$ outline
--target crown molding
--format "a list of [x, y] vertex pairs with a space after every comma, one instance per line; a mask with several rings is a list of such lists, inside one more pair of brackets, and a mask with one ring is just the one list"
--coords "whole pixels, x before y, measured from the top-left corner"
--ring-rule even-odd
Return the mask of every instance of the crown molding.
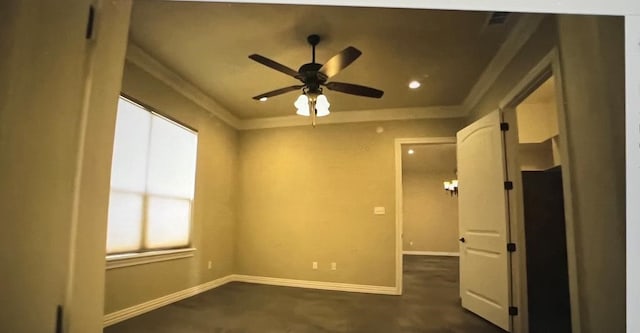
[[127, 47], [126, 60], [142, 69], [151, 75], [169, 86], [198, 105], [202, 107], [229, 125], [235, 128], [239, 128], [241, 120], [232, 114], [195, 85], [183, 78], [174, 71], [167, 67], [137, 45], [130, 42]]
[[498, 77], [529, 39], [538, 28], [540, 24], [547, 15], [533, 14], [523, 14], [494, 57], [489, 63], [476, 82], [463, 102], [462, 106], [465, 115], [468, 115], [474, 107], [478, 104], [480, 100], [494, 84]]
[[[381, 109], [361, 111], [348, 111], [332, 112], [330, 116], [317, 118], [317, 124], [331, 124], [365, 122], [378, 121], [406, 120], [419, 119], [437, 119], [463, 117], [465, 112], [461, 107], [455, 106], [436, 106], [432, 107], [395, 108], [391, 109]], [[261, 129], [283, 127], [306, 126], [310, 125], [310, 118], [294, 115], [289, 116], [265, 118], [247, 119], [242, 121], [239, 129], [244, 130]]]

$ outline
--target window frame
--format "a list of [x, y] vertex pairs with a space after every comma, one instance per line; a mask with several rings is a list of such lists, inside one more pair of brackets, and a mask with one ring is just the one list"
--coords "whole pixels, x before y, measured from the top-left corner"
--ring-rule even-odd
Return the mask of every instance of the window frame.
[[[119, 98], [149, 113], [153, 116], [159, 117], [177, 126], [194, 134], [196, 139], [196, 146], [193, 195], [191, 199], [180, 197], [153, 194], [148, 192], [138, 192], [119, 189], [115, 189], [110, 186], [110, 192], [134, 194], [141, 195], [143, 203], [142, 208], [141, 233], [140, 237], [141, 239], [139, 248], [135, 250], [111, 252], [105, 247], [106, 268], [109, 269], [149, 263], [161, 261], [192, 257], [197, 249], [193, 247], [193, 241], [195, 202], [195, 190], [197, 175], [197, 169], [199, 132], [194, 128], [172, 117], [162, 113], [142, 102], [126, 94], [121, 93]], [[148, 211], [147, 211], [149, 199], [154, 197], [182, 200], [187, 200], [189, 204], [188, 239], [186, 245], [167, 247], [154, 247], [150, 248], [145, 246], [145, 240], [148, 230]]]

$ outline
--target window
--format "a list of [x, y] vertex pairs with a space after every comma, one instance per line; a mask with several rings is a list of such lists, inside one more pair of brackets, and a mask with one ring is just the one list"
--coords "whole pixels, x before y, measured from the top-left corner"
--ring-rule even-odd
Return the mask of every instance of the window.
[[135, 253], [156, 250], [183, 248], [189, 246], [195, 178], [197, 143], [196, 133], [168, 119], [149, 111], [121, 96], [118, 105], [111, 175], [111, 187], [108, 218], [107, 254]]

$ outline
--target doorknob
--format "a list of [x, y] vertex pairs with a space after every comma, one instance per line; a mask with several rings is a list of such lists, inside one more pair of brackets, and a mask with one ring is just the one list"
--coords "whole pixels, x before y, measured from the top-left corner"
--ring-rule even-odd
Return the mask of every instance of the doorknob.
[[460, 242], [465, 243], [465, 241], [466, 241], [464, 237], [461, 237], [459, 240]]

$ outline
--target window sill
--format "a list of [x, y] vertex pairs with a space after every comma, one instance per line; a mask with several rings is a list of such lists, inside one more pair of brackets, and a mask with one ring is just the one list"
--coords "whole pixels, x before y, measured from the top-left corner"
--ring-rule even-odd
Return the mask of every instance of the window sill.
[[106, 270], [112, 269], [145, 264], [164, 261], [193, 257], [196, 250], [196, 248], [182, 248], [184, 249], [163, 250], [138, 253], [108, 255], [106, 258]]

